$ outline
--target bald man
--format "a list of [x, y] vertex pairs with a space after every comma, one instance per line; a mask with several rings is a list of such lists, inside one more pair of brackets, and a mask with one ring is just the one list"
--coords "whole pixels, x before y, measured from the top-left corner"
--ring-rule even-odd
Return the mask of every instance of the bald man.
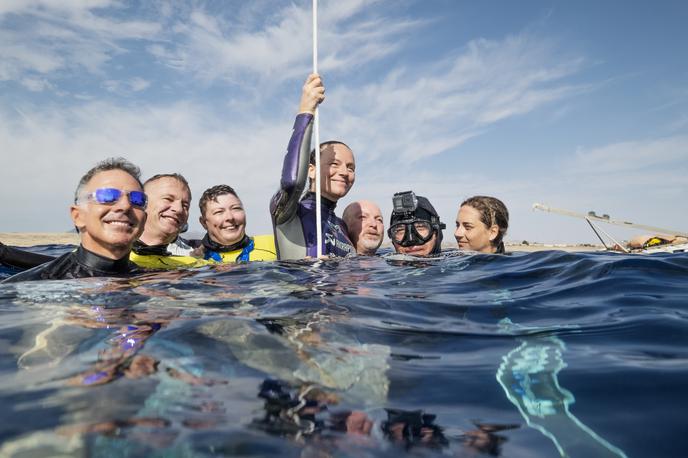
[[343, 218], [348, 230], [348, 235], [356, 250], [357, 254], [371, 256], [375, 255], [383, 240], [384, 234], [384, 228], [383, 219], [380, 209], [375, 203], [364, 200], [350, 203], [345, 209], [343, 214]]

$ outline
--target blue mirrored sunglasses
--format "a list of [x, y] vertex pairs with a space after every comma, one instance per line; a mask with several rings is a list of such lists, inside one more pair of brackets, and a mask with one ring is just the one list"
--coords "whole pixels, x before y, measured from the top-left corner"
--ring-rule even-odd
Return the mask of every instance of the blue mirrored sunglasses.
[[125, 194], [127, 195], [130, 203], [133, 206], [145, 209], [147, 202], [147, 197], [145, 193], [141, 191], [125, 191], [114, 188], [100, 188], [85, 196], [87, 199], [92, 200], [100, 204], [111, 205], [115, 203]]

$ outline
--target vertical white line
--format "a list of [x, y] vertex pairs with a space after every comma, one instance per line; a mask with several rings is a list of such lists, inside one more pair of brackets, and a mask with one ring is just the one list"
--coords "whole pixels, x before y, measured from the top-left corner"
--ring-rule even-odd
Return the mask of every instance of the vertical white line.
[[[316, 208], [316, 224], [317, 256], [319, 259], [322, 255], [322, 226], [321, 203], [321, 190], [320, 167], [320, 146], [319, 123], [319, 110], [317, 106], [314, 115], [315, 158], [315, 168], [316, 172], [315, 176]], [[313, 0], [313, 63], [313, 73], [317, 73], [318, 53], [317, 18], [317, 0]]]

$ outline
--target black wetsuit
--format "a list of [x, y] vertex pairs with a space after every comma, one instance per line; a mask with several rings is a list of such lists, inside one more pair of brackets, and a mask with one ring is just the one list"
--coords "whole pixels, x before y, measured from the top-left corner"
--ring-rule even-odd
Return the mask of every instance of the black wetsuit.
[[100, 256], [87, 250], [80, 245], [77, 250], [63, 255], [50, 262], [17, 274], [0, 283], [10, 283], [22, 281], [68, 279], [92, 277], [118, 277], [134, 275], [142, 272], [135, 264], [130, 261], [128, 255], [121, 259], [114, 260]]
[[7, 246], [0, 242], [0, 265], [6, 266], [21, 270], [32, 268], [51, 261], [55, 259], [55, 257], [31, 252], [29, 251]]

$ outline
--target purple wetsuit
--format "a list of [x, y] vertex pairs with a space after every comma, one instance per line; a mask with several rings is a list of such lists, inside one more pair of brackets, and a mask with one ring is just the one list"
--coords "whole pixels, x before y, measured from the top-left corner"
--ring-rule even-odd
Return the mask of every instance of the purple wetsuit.
[[[283, 165], [280, 189], [272, 198], [270, 208], [275, 236], [278, 259], [298, 259], [317, 256], [315, 193], [310, 192], [301, 197], [307, 182], [313, 115], [301, 113], [297, 116], [294, 124], [293, 131]], [[322, 253], [338, 256], [346, 256], [356, 252], [348, 237], [345, 223], [334, 212], [336, 204], [321, 196], [322, 235], [323, 235]]]

